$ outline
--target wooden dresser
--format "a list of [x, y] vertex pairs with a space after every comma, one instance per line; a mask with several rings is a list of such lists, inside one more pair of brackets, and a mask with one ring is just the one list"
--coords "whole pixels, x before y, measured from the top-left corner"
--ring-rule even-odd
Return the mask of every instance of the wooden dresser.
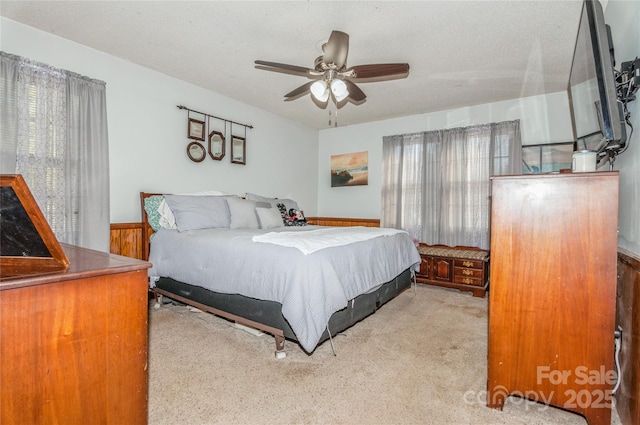
[[623, 425], [635, 425], [640, 424], [640, 255], [619, 248], [618, 255], [618, 276], [616, 322], [616, 328], [622, 331], [619, 357], [622, 379], [619, 387], [615, 395], [617, 412]]
[[451, 247], [443, 245], [427, 245], [422, 243], [417, 247], [421, 258], [420, 269], [416, 275], [417, 282], [457, 289], [463, 291], [470, 291], [475, 297], [484, 297], [488, 286], [489, 272], [488, 274], [489, 252], [480, 249], [469, 247]]
[[489, 407], [502, 408], [507, 395], [516, 395], [576, 412], [584, 416], [589, 424], [609, 425], [611, 421], [612, 388], [615, 382], [614, 346], [616, 287], [618, 194], [618, 172], [613, 172], [579, 173], [492, 177], [491, 242], [492, 265], [490, 275], [488, 369], [488, 386], [487, 403]]
[[151, 263], [62, 244], [70, 264], [67, 270], [47, 274], [12, 277], [0, 279], [0, 424], [147, 424], [147, 388], [148, 306], [147, 269]]

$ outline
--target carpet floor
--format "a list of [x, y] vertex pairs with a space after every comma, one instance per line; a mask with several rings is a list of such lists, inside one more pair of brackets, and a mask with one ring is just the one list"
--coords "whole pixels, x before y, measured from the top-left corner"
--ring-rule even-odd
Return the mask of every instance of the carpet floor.
[[[309, 356], [297, 344], [286, 341], [286, 359], [276, 360], [274, 338], [268, 335], [256, 336], [237, 328], [226, 320], [182, 306], [167, 304], [158, 309], [150, 308], [149, 379], [149, 421], [150, 425], [179, 424], [361, 424], [586, 424], [585, 419], [577, 414], [510, 396], [502, 411], [485, 407], [487, 371], [487, 331], [488, 299], [475, 298], [466, 293], [418, 284], [388, 303], [374, 314], [333, 339], [337, 356], [333, 354], [329, 341], [322, 344]], [[612, 424], [620, 425], [614, 408]]]

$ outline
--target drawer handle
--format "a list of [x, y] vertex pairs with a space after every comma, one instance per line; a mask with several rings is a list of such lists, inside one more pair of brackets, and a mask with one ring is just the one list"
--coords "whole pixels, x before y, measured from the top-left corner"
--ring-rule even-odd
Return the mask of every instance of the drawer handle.
[[471, 270], [464, 269], [463, 271], [462, 269], [462, 273], [467, 276], [469, 276], [473, 275], [473, 271]]
[[463, 278], [462, 281], [462, 283], [468, 284], [472, 284], [473, 282], [473, 280], [469, 278]]
[[469, 267], [473, 266], [473, 262], [471, 261], [463, 261], [463, 266], [468, 267]]

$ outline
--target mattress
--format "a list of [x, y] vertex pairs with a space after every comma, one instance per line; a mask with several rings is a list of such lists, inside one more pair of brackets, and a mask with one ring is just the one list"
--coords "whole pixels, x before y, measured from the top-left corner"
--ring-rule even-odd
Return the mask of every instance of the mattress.
[[149, 271], [151, 286], [160, 276], [220, 293], [240, 295], [281, 304], [282, 312], [300, 344], [306, 351], [311, 352], [320, 341], [332, 314], [347, 307], [349, 301], [392, 280], [406, 270], [419, 265], [420, 257], [412, 240], [406, 232], [377, 236], [349, 244], [329, 247], [307, 254], [293, 247], [253, 241], [254, 236], [272, 232], [311, 232], [322, 226], [307, 226], [298, 228], [266, 229], [206, 229], [182, 232], [161, 228], [152, 239], [149, 261], [154, 265]]

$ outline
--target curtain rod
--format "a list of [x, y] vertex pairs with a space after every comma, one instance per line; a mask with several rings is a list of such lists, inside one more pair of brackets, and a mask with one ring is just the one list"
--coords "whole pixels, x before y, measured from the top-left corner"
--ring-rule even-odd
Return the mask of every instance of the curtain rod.
[[206, 116], [204, 117], [208, 117], [239, 125], [244, 127], [247, 128], [253, 129], [253, 125], [245, 124], [237, 122], [219, 117], [205, 113], [188, 108], [182, 105], [177, 105], [177, 108], [200, 114]]

